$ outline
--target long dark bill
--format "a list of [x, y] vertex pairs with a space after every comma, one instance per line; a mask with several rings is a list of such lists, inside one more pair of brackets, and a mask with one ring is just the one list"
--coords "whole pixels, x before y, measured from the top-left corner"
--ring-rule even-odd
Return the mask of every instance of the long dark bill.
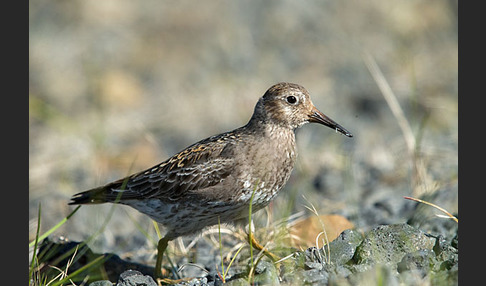
[[315, 107], [312, 111], [312, 113], [309, 117], [309, 122], [318, 123], [322, 124], [331, 128], [347, 136], [348, 137], [353, 137], [353, 135], [343, 127], [317, 109]]

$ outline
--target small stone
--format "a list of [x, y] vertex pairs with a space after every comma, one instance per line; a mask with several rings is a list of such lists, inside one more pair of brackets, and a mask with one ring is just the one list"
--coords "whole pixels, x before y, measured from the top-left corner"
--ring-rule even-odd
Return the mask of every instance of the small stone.
[[89, 286], [113, 286], [113, 283], [111, 281], [107, 280], [99, 280], [101, 281], [96, 281], [89, 284]]
[[148, 275], [144, 275], [140, 272], [135, 270], [127, 270], [121, 274], [116, 285], [117, 286], [157, 286], [157, 284], [153, 279], [152, 277]]

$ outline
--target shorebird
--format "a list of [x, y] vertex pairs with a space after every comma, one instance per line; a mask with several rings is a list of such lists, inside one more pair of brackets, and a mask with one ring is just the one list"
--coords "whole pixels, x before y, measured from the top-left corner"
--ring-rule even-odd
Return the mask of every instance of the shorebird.
[[[222, 223], [227, 223], [247, 221], [251, 200], [253, 212], [260, 210], [269, 204], [283, 187], [291, 175], [297, 155], [295, 136], [295, 130], [307, 123], [317, 123], [327, 126], [344, 135], [352, 137], [351, 133], [316, 108], [312, 102], [308, 91], [301, 85], [283, 82], [271, 86], [257, 102], [252, 116], [247, 124], [237, 129], [207, 138], [193, 144], [161, 163], [142, 171], [101, 186], [73, 195], [70, 205], [83, 204], [116, 203], [127, 205], [145, 214], [164, 226], [167, 232], [164, 237], [159, 240], [155, 276], [160, 278], [163, 254], [169, 242], [178, 237], [197, 233], [208, 227]], [[252, 236], [248, 238], [252, 245], [261, 250], [262, 246], [257, 243]]]

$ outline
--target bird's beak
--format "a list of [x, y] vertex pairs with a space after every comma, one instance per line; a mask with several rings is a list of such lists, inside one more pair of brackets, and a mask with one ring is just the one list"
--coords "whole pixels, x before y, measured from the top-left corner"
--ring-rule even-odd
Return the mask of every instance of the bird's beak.
[[318, 123], [322, 124], [329, 127], [333, 129], [337, 132], [339, 132], [347, 136], [348, 137], [353, 137], [353, 135], [343, 127], [317, 109], [317, 108], [313, 107], [309, 116], [309, 122]]

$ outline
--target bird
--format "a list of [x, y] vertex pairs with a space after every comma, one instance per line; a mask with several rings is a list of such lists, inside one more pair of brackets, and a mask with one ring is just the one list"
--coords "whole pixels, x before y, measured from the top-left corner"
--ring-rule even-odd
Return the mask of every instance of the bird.
[[[127, 205], [148, 216], [165, 227], [165, 235], [159, 240], [157, 248], [158, 252], [155, 269], [155, 277], [161, 277], [162, 258], [169, 242], [179, 237], [196, 234], [209, 227], [222, 223], [239, 223], [248, 219], [250, 203], [254, 213], [269, 204], [284, 186], [291, 175], [297, 156], [295, 133], [296, 129], [308, 123], [317, 123], [328, 127], [348, 137], [354, 137], [350, 132], [320, 111], [312, 103], [309, 92], [302, 86], [294, 83], [281, 82], [271, 86], [258, 100], [254, 108], [253, 114], [247, 124], [234, 130], [209, 137], [189, 146], [161, 163], [147, 169], [95, 188], [73, 195], [68, 205], [112, 203]], [[253, 246], [262, 248], [252, 236], [248, 239]]]

